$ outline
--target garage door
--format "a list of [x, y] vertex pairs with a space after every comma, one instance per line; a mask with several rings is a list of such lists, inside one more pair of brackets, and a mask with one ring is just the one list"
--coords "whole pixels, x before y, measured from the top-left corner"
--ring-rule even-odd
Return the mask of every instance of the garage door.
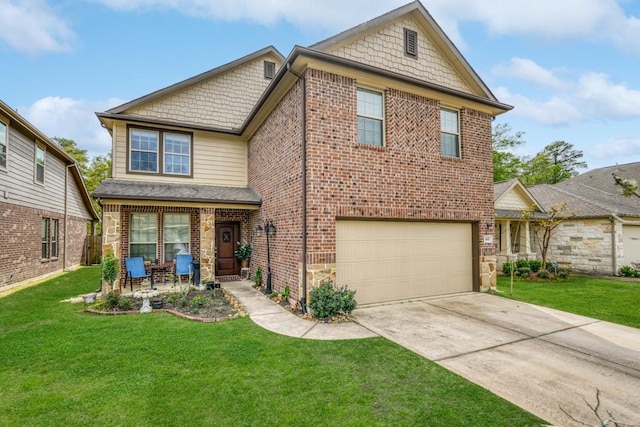
[[365, 304], [445, 294], [472, 290], [473, 282], [472, 253], [472, 229], [470, 223], [441, 223], [338, 220], [336, 224], [337, 255], [336, 266], [337, 281], [339, 285], [346, 285], [351, 289], [356, 290], [356, 299], [359, 304]]
[[624, 265], [631, 265], [631, 263], [636, 263], [640, 262], [640, 226], [628, 225], [623, 225], [623, 245]]

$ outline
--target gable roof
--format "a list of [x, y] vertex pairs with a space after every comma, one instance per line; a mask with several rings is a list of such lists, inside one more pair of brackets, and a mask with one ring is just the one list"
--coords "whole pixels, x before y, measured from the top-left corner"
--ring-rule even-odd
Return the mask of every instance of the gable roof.
[[471, 87], [476, 95], [482, 96], [494, 102], [499, 102], [495, 96], [467, 61], [461, 53], [420, 1], [416, 0], [357, 26], [310, 46], [311, 49], [327, 52], [336, 46], [385, 26], [397, 20], [406, 15], [410, 15], [416, 19], [426, 33], [436, 44], [443, 55], [462, 77], [465, 82]]
[[574, 217], [608, 217], [613, 214], [624, 216], [640, 217], [640, 199], [636, 197], [626, 197], [622, 195], [619, 188], [615, 183], [612, 174], [616, 173], [619, 177], [640, 180], [640, 162], [611, 166], [591, 170], [570, 179], [554, 185], [540, 185], [529, 187], [528, 190], [538, 198], [547, 208], [552, 205], [564, 202]]
[[94, 220], [100, 219], [94, 208], [89, 194], [82, 177], [76, 160], [71, 156], [59, 145], [51, 140], [32, 124], [22, 116], [0, 99], [0, 113], [8, 117], [12, 125], [17, 125], [32, 138], [39, 141], [47, 147], [47, 152], [51, 153], [62, 160], [66, 165], [70, 167], [71, 174], [74, 178], [86, 208], [89, 213]]
[[536, 199], [518, 179], [511, 179], [513, 180], [498, 182], [494, 183], [494, 196], [495, 216], [499, 218], [523, 218], [522, 209], [515, 209], [511, 207], [502, 207], [500, 201], [506, 199], [510, 196], [516, 197], [518, 202], [528, 207], [533, 207], [532, 217], [536, 218], [545, 216], [545, 210], [541, 203]]

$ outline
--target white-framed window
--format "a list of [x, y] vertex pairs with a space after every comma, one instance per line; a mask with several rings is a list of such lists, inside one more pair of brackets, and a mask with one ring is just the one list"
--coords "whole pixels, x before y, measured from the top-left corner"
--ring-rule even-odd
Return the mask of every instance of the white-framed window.
[[442, 108], [440, 113], [441, 117], [441, 153], [443, 156], [460, 157], [459, 117], [458, 111], [446, 108]]
[[383, 146], [384, 142], [384, 120], [383, 93], [369, 89], [357, 88], [357, 120], [358, 142], [378, 146]]
[[37, 144], [35, 146], [35, 162], [34, 179], [36, 183], [44, 185], [45, 179], [46, 152], [45, 148]]
[[190, 175], [191, 155], [191, 140], [190, 136], [186, 134], [172, 133], [164, 133], [164, 173], [167, 174]]
[[59, 247], [58, 243], [59, 233], [59, 223], [58, 219], [43, 217], [41, 220], [41, 259], [46, 260], [58, 258], [59, 254]]
[[41, 223], [41, 259], [49, 259], [49, 246], [50, 218], [42, 218]]
[[164, 256], [166, 263], [174, 260], [178, 254], [190, 254], [190, 214], [186, 213], [166, 213], [164, 216], [164, 228], [163, 232], [164, 250]]
[[140, 172], [159, 173], [159, 132], [144, 129], [130, 128], [130, 140], [129, 167], [130, 171]]
[[157, 258], [158, 215], [157, 213], [131, 213], [129, 227], [129, 257], [136, 257], [142, 256], [145, 261], [155, 261]]
[[8, 128], [7, 124], [0, 120], [0, 169], [6, 168], [7, 164], [7, 158], [8, 136]]
[[50, 252], [51, 258], [56, 258], [59, 256], [58, 233], [58, 228], [59, 230], [58, 224], [59, 224], [57, 219], [52, 219], [50, 226]]

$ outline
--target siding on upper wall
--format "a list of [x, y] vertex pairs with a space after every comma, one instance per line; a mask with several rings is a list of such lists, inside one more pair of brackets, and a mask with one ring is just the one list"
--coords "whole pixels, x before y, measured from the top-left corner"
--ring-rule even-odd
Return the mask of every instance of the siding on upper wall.
[[[345, 44], [332, 47], [326, 49], [327, 53], [377, 67], [397, 72], [404, 75], [427, 81], [467, 93], [474, 93], [458, 74], [418, 23], [412, 17], [405, 17], [388, 25]], [[418, 55], [417, 59], [405, 56], [404, 51], [404, 28], [418, 32]]]
[[281, 60], [274, 55], [266, 55], [239, 67], [201, 82], [197, 83], [190, 87], [139, 107], [128, 110], [125, 114], [130, 114], [202, 125], [225, 128], [239, 128], [251, 111], [271, 80], [264, 77], [264, 60], [275, 62], [277, 71], [282, 64]]
[[528, 209], [531, 207], [522, 197], [517, 191], [512, 189], [501, 196], [496, 202], [495, 209], [513, 210], [517, 210]]
[[[238, 138], [230, 137], [222, 137], [209, 132], [193, 131], [193, 178], [168, 175], [166, 176], [155, 174], [127, 173], [127, 124], [123, 122], [114, 122], [113, 126], [114, 150], [114, 169], [113, 178], [127, 180], [169, 182], [191, 184], [202, 184], [218, 186], [243, 187], [247, 185], [247, 143]], [[167, 130], [162, 128], [156, 128], [160, 130]]]
[[[66, 163], [53, 154], [51, 150], [46, 150], [45, 169], [45, 182], [44, 186], [34, 183], [35, 151], [35, 142], [24, 135], [13, 126], [9, 125], [9, 141], [7, 165], [6, 171], [0, 171], [0, 190], [5, 191], [8, 196], [3, 202], [32, 208], [64, 213], [65, 195], [65, 173]], [[68, 214], [81, 218], [91, 219], [91, 216], [83, 200], [79, 186], [70, 173], [68, 179]]]

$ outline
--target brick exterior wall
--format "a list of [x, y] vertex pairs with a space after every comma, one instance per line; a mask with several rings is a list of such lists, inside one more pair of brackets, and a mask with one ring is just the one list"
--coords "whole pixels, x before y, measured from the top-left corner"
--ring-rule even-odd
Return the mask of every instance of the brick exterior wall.
[[[15, 283], [63, 270], [64, 251], [65, 251], [64, 215], [60, 213], [26, 207], [4, 203], [0, 203], [0, 240], [2, 244], [2, 253], [0, 253], [0, 289]], [[87, 223], [83, 218], [67, 216], [67, 250], [66, 259], [67, 267], [80, 265], [83, 261], [84, 243], [87, 232]], [[59, 227], [58, 234], [59, 253], [57, 259], [41, 260], [41, 221], [44, 217], [58, 220]]]
[[[495, 260], [495, 245], [483, 243], [486, 225], [494, 221], [491, 139], [491, 115], [463, 108], [460, 112], [460, 127], [462, 159], [440, 156], [440, 101], [395, 90], [385, 90], [385, 147], [376, 147], [357, 143], [357, 112], [356, 97], [357, 83], [354, 79], [309, 68], [306, 72], [307, 168], [307, 204], [308, 264], [335, 264], [336, 248], [335, 225], [336, 217], [477, 222], [480, 262]], [[258, 191], [264, 200], [261, 211], [250, 216], [250, 229], [255, 229], [258, 219], [272, 219], [279, 230], [271, 245], [274, 289], [280, 291], [289, 284], [294, 300], [299, 298], [298, 288], [301, 247], [301, 163], [300, 86], [298, 83], [273, 111], [249, 143], [249, 185]], [[260, 265], [265, 273], [266, 251], [263, 237], [255, 239], [254, 266]]]

